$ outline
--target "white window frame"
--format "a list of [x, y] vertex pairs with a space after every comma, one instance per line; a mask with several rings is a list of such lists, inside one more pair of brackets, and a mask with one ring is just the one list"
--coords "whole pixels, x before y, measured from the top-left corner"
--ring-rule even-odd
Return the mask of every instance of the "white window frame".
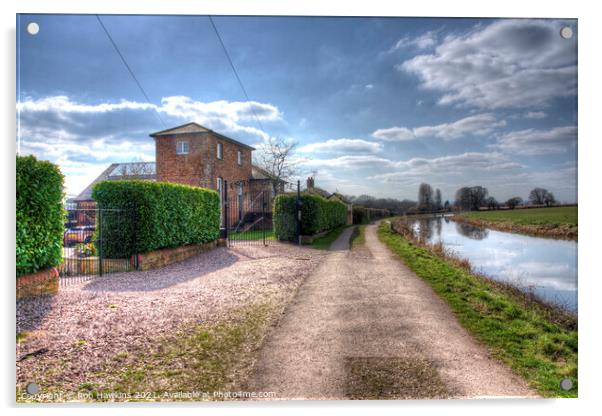
[[222, 143], [217, 142], [217, 159], [222, 160], [223, 158], [223, 147]]
[[180, 155], [189, 154], [189, 142], [187, 141], [178, 141], [176, 145], [176, 154]]
[[237, 162], [239, 166], [242, 166], [242, 152], [243, 151], [239, 150], [237, 152]]

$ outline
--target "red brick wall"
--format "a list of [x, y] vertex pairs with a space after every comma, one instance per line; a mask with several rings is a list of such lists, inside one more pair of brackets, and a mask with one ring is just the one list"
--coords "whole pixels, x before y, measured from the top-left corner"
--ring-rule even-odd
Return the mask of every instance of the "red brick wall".
[[[199, 133], [197, 134], [186, 134], [155, 137], [156, 149], [156, 158], [157, 180], [179, 183], [216, 189], [218, 176], [230, 183], [241, 180], [247, 181], [251, 176], [251, 150], [222, 139], [210, 133]], [[177, 141], [189, 141], [189, 153], [185, 155], [176, 154]], [[217, 159], [217, 142], [222, 143], [223, 159]], [[242, 166], [237, 164], [237, 150], [242, 151]]]
[[58, 293], [59, 281], [59, 277], [57, 269], [53, 267], [42, 271], [17, 277], [16, 284], [16, 298], [19, 299], [27, 297], [34, 297]]

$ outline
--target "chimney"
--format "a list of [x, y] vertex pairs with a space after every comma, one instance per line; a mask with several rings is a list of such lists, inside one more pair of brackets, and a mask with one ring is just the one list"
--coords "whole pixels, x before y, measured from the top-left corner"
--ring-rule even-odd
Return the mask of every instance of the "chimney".
[[306, 182], [308, 191], [312, 191], [314, 188], [314, 178], [312, 177], [308, 177]]

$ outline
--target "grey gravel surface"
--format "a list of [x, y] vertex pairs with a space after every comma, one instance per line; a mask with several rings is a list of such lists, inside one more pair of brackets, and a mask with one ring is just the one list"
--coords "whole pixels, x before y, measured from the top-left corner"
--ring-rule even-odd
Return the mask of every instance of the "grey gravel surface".
[[[369, 357], [376, 363], [389, 358], [393, 360], [412, 360], [418, 363], [429, 363], [429, 370], [434, 370], [448, 389], [447, 397], [460, 398], [499, 397], [536, 397], [535, 392], [505, 366], [490, 357], [487, 348], [479, 344], [459, 323], [446, 303], [435, 294], [433, 290], [402, 263], [378, 240], [375, 225], [366, 226], [366, 245], [361, 256], [356, 256], [354, 251], [333, 251], [305, 281], [288, 307], [278, 326], [267, 339], [262, 349], [247, 388], [256, 391], [273, 391], [279, 399], [344, 399], [348, 376], [344, 362], [354, 358]], [[426, 388], [411, 396], [402, 395], [403, 398], [430, 398]], [[344, 233], [333, 246], [338, 249], [350, 238]]]

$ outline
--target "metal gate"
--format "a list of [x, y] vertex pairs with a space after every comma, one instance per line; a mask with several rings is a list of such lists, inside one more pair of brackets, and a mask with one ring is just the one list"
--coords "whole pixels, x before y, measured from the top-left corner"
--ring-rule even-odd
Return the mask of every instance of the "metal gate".
[[229, 246], [238, 245], [259, 245], [268, 246], [274, 238], [272, 219], [272, 199], [269, 192], [263, 190], [254, 192], [248, 191], [244, 191], [242, 186], [236, 186], [228, 192], [227, 182], [225, 182], [223, 197], [222, 212], [224, 228]]
[[63, 240], [63, 261], [59, 268], [60, 281], [62, 285], [83, 280], [107, 273], [129, 271], [136, 267], [132, 262], [130, 256], [120, 255], [115, 256], [105, 253], [108, 241], [110, 241], [113, 252], [124, 251], [119, 249], [120, 245], [127, 245], [127, 239], [123, 238], [124, 232], [128, 232], [131, 227], [131, 222], [128, 217], [129, 213], [125, 210], [115, 209], [83, 208], [85, 209], [68, 209]]

